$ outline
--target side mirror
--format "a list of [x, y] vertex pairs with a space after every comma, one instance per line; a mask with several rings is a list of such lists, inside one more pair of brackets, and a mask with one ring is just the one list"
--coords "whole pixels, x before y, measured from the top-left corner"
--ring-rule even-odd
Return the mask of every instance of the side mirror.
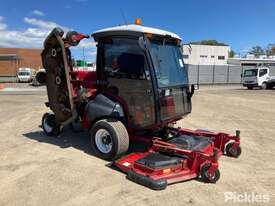
[[243, 74], [240, 75], [242, 79], [243, 75]]
[[148, 49], [150, 49], [151, 45], [150, 46], [150, 42], [148, 38], [144, 36], [140, 36], [138, 40], [138, 43], [141, 49], [144, 50], [147, 48]]
[[142, 36], [140, 36], [138, 40], [138, 43], [141, 49], [144, 50], [145, 50], [145, 46], [144, 37]]

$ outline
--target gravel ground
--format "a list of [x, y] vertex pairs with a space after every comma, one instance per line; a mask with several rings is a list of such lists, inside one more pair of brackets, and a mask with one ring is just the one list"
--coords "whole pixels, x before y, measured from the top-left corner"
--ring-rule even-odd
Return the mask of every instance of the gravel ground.
[[[236, 129], [241, 129], [241, 143], [243, 152], [239, 159], [224, 157], [220, 159], [221, 178], [217, 184], [207, 184], [194, 180], [168, 186], [165, 191], [154, 191], [127, 180], [123, 174], [108, 167], [108, 162], [94, 157], [89, 147], [89, 138], [87, 132], [73, 133], [68, 129], [58, 138], [45, 137], [40, 126], [41, 117], [48, 109], [43, 105], [46, 100], [45, 92], [0, 92], [0, 205], [88, 205], [92, 206], [109, 205], [204, 205], [275, 205], [275, 165], [274, 161], [275, 141], [275, 108], [274, 104], [275, 90], [268, 91], [258, 90], [250, 91], [237, 86], [231, 87], [212, 87], [201, 87], [193, 96], [193, 113], [178, 123], [178, 125], [191, 128], [199, 128], [234, 133]], [[268, 195], [270, 200], [266, 203], [234, 203], [233, 201], [225, 202], [224, 192], [235, 192], [239, 195], [248, 194]]]

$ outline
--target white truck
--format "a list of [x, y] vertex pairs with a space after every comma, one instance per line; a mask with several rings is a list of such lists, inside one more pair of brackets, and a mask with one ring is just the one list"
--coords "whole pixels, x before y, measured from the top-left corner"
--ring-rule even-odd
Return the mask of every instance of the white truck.
[[271, 73], [270, 68], [266, 67], [259, 67], [255, 68], [250, 68], [244, 69], [242, 76], [242, 80], [243, 86], [248, 88], [249, 89], [253, 89], [254, 87], [258, 87], [262, 89], [270, 89], [274, 87], [275, 85], [275, 76], [271, 76]]
[[34, 77], [34, 70], [30, 68], [19, 68], [17, 73], [17, 77], [19, 82], [31, 82]]

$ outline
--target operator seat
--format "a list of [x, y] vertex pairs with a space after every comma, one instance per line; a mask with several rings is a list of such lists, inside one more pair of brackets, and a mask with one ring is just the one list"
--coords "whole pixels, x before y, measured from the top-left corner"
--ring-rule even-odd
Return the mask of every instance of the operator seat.
[[144, 57], [142, 54], [126, 53], [122, 53], [118, 58], [118, 63], [120, 70], [120, 72], [126, 74], [126, 76], [130, 77], [130, 79], [133, 75], [137, 80], [143, 73], [144, 69]]

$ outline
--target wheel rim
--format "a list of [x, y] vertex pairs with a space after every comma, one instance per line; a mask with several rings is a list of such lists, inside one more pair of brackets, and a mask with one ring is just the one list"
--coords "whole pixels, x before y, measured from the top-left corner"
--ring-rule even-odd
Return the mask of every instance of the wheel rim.
[[105, 154], [109, 153], [112, 149], [113, 144], [112, 139], [110, 134], [107, 130], [103, 129], [100, 129], [96, 132], [95, 137], [95, 143], [99, 151]]
[[216, 175], [215, 174], [215, 170], [212, 174], [207, 170], [205, 174], [205, 175], [209, 181], [211, 181], [215, 179]]
[[48, 121], [49, 121], [48, 118], [49, 117], [45, 118], [44, 117], [43, 124], [44, 128], [47, 133], [49, 133], [53, 131], [53, 127], [50, 125]]
[[232, 147], [229, 149], [229, 150], [232, 156], [236, 156], [237, 150]]

